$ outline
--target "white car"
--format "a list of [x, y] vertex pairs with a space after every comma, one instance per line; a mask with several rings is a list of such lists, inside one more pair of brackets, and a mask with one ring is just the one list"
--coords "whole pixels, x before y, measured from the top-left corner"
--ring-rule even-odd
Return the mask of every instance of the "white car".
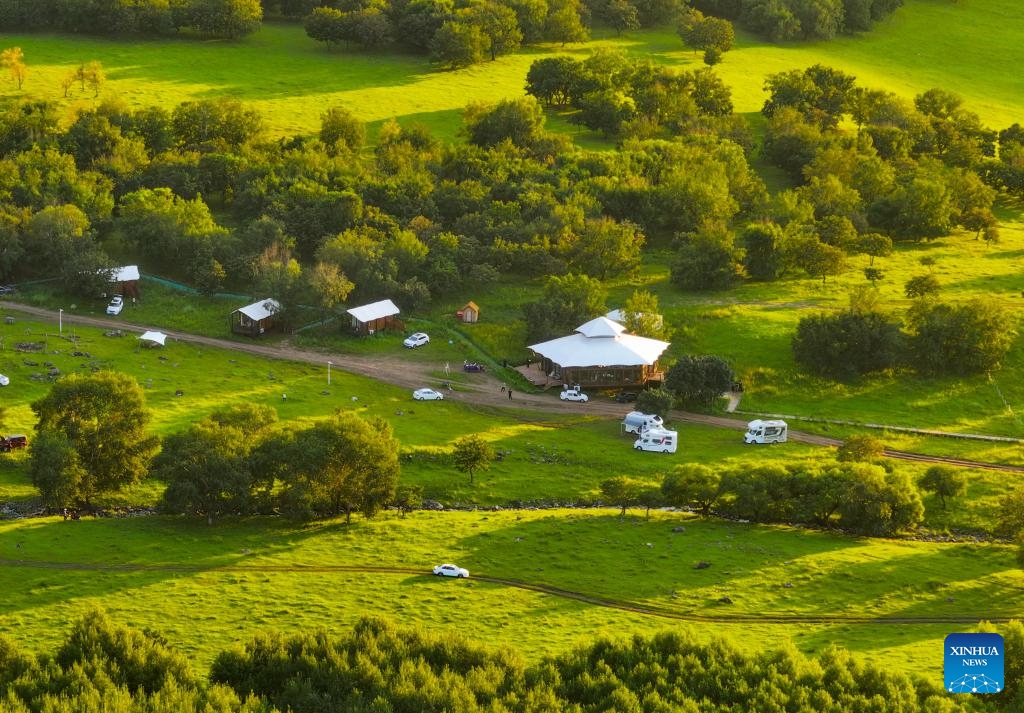
[[412, 396], [416, 400], [443, 400], [444, 398], [443, 394], [431, 388], [422, 388], [414, 391]]
[[9, 385], [10, 381], [9, 377], [5, 376], [7, 375], [0, 374], [0, 387], [7, 386]]
[[468, 570], [449, 563], [434, 566], [432, 571], [434, 575], [462, 578], [468, 578], [469, 574]]
[[560, 394], [560, 399], [564, 401], [572, 401], [584, 403], [588, 402], [588, 396], [577, 388], [563, 390]]
[[106, 309], [106, 315], [119, 315], [122, 311], [124, 304], [122, 295], [115, 295], [111, 300]]
[[406, 338], [403, 343], [406, 348], [415, 348], [429, 343], [430, 339], [428, 334], [421, 332], [417, 332]]

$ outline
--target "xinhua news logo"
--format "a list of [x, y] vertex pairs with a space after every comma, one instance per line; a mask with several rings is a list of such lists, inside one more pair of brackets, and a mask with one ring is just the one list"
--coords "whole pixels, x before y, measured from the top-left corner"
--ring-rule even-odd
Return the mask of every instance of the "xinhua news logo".
[[955, 633], [947, 635], [944, 644], [944, 669], [945, 689], [951, 693], [990, 694], [1002, 691], [1004, 682], [1004, 643], [1002, 635], [991, 633]]

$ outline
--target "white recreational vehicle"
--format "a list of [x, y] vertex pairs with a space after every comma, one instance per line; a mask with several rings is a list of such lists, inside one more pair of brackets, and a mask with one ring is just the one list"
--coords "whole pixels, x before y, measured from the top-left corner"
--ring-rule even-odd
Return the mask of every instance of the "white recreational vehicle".
[[651, 428], [658, 428], [664, 425], [661, 417], [655, 414], [647, 414], [637, 411], [632, 411], [627, 413], [622, 423], [625, 433], [641, 434], [644, 430]]
[[667, 453], [676, 453], [678, 442], [678, 437], [677, 432], [660, 428], [653, 427], [644, 431], [634, 444], [634, 449], [642, 451], [651, 451]]
[[786, 443], [788, 428], [786, 422], [782, 420], [765, 420], [757, 419], [748, 423], [748, 429], [744, 437], [745, 443], [749, 444], [754, 443], [763, 444]]

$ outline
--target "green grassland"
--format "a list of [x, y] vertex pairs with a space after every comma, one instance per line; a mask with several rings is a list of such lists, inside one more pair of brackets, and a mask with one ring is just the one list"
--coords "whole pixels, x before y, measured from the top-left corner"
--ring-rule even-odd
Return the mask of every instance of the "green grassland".
[[[556, 51], [583, 57], [597, 46], [611, 46], [677, 66], [703, 66], [698, 55], [685, 49], [671, 28], [636, 32], [620, 37], [597, 31], [594, 41], [569, 47], [545, 46], [528, 48], [518, 54], [453, 72], [441, 70], [419, 56], [330, 51], [306, 37], [300, 24], [267, 23], [255, 36], [236, 42], [176, 38], [141, 41], [38, 35], [0, 35], [3, 46], [22, 46], [30, 72], [22, 92], [5, 79], [3, 95], [59, 101], [71, 116], [77, 109], [91, 107], [98, 99], [76, 87], [66, 100], [59, 82], [82, 61], [100, 60], [109, 77], [99, 99], [117, 96], [133, 107], [156, 105], [171, 107], [184, 101], [220, 96], [237, 98], [261, 110], [271, 136], [307, 134], [318, 130], [320, 116], [329, 106], [344, 105], [374, 126], [392, 117], [423, 122], [444, 139], [456, 136], [462, 107], [473, 101], [491, 102], [522, 94], [526, 73], [534, 59]], [[717, 70], [733, 88], [737, 112], [758, 112], [764, 100], [763, 81], [768, 74], [822, 62], [855, 75], [863, 86], [886, 88], [908, 97], [936, 85], [957, 93], [992, 126], [1000, 129], [1020, 119], [1019, 97], [1024, 93], [1024, 79], [1019, 72], [992, 70], [1024, 65], [1024, 52], [1017, 27], [1018, 5], [1012, 0], [993, 0], [955, 3], [926, 0], [907, 0], [904, 7], [869, 33], [825, 42], [774, 45], [743, 33]]]
[[[921, 624], [728, 622], [731, 617], [1001, 617], [1018, 615], [1024, 605], [1024, 575], [1014, 565], [1012, 548], [987, 545], [859, 540], [810, 531], [699, 521], [689, 516], [667, 513], [620, 518], [606, 511], [419, 512], [404, 519], [393, 513], [349, 526], [330, 522], [299, 529], [266, 520], [208, 527], [194, 522], [160, 518], [63, 522], [58, 517], [0, 523], [0, 558], [21, 560], [25, 566], [0, 567], [2, 632], [47, 647], [63, 634], [64, 623], [89, 607], [102, 606], [120, 621], [157, 630], [203, 665], [218, 651], [262, 628], [340, 628], [369, 612], [436, 630], [455, 629], [495, 646], [512, 646], [532, 659], [572, 647], [585, 637], [693, 626], [705, 634], [771, 642], [789, 636], [808, 652], [835, 641], [904, 670], [939, 676], [933, 648], [952, 625]], [[430, 565], [442, 560], [458, 561], [474, 575], [534, 583], [711, 619], [698, 623], [618, 611], [479, 580], [441, 581], [425, 575]], [[98, 570], [38, 567], [38, 563], [95, 564]], [[425, 574], [358, 571], [363, 567], [412, 568]]]

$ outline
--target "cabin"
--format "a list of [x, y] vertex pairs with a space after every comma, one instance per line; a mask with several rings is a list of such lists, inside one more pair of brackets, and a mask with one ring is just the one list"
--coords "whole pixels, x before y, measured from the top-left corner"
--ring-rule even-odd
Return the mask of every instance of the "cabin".
[[230, 328], [232, 333], [253, 337], [257, 337], [274, 328], [276, 324], [276, 315], [281, 309], [280, 303], [270, 298], [266, 298], [240, 308], [231, 313], [230, 320]]
[[574, 334], [534, 345], [529, 347], [540, 360], [541, 366], [548, 378], [589, 388], [603, 388], [640, 387], [662, 383], [664, 375], [658, 364], [658, 360], [671, 343], [626, 333], [625, 327], [605, 317], [598, 317], [578, 327]]
[[139, 283], [140, 279], [140, 272], [138, 266], [134, 265], [113, 268], [108, 271], [109, 279], [111, 286], [110, 294], [119, 294], [126, 298], [137, 299], [140, 295]]
[[347, 313], [351, 316], [351, 327], [356, 334], [367, 336], [383, 330], [404, 330], [404, 325], [398, 317], [399, 309], [389, 298], [373, 303], [348, 309]]
[[464, 307], [456, 312], [456, 316], [461, 322], [470, 324], [477, 323], [479, 319], [480, 309], [473, 301], [469, 301]]

